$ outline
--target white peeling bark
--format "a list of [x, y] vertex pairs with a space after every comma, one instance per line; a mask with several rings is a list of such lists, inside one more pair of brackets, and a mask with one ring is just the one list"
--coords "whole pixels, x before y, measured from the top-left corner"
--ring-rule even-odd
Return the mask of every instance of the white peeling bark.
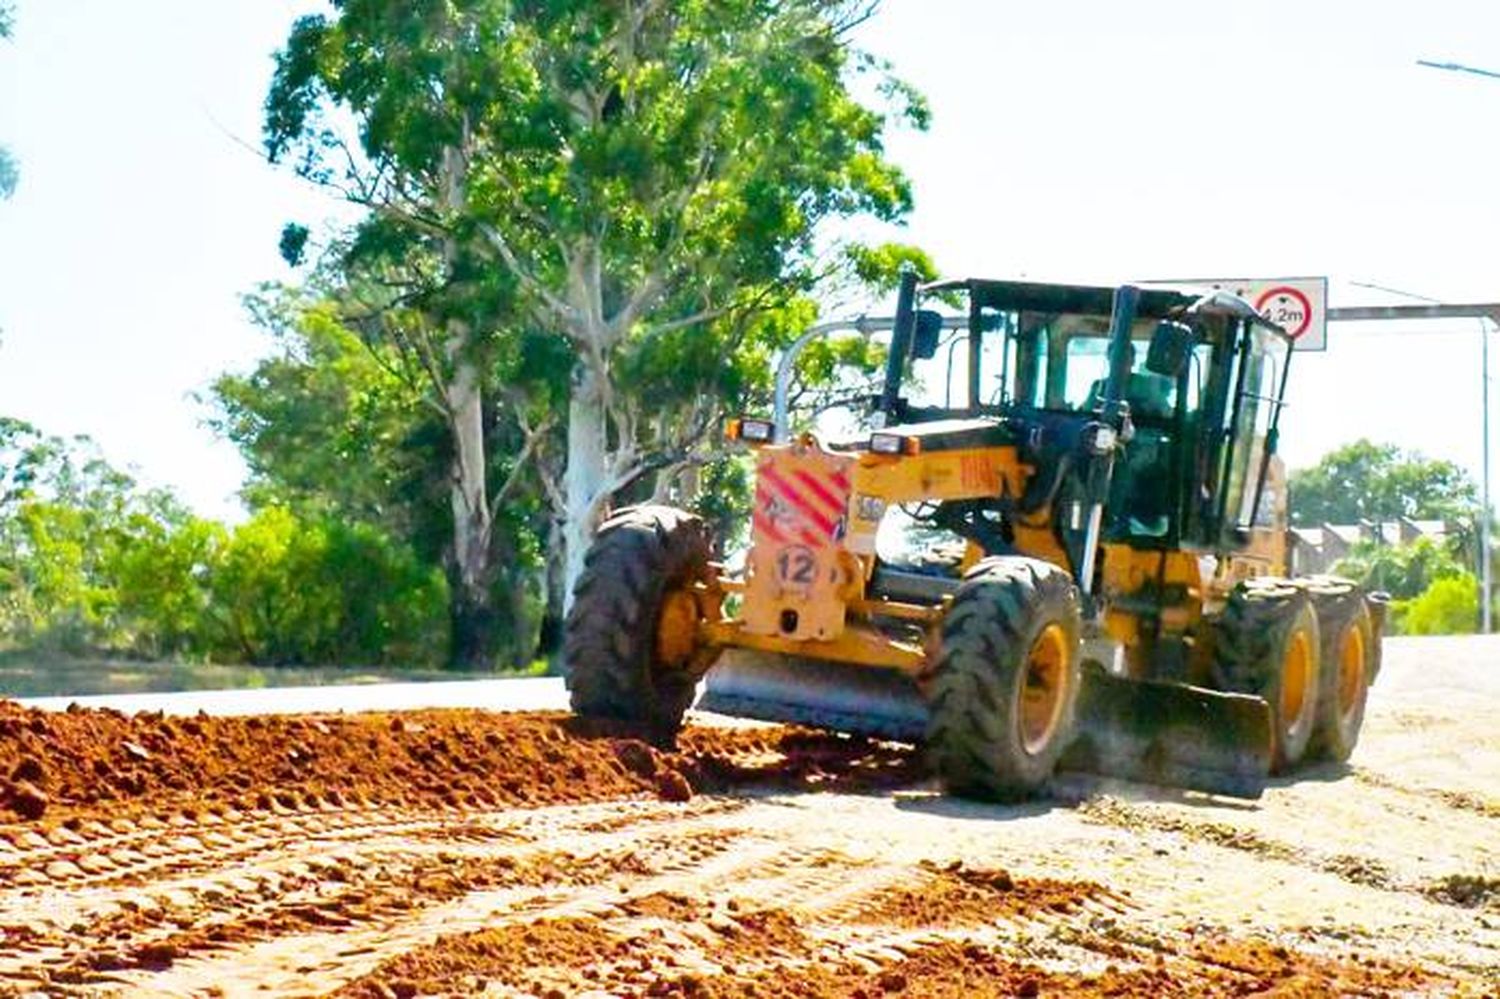
[[[494, 612], [490, 591], [492, 521], [487, 492], [482, 395], [479, 373], [467, 350], [473, 332], [463, 321], [449, 321], [444, 347], [450, 374], [442, 389], [454, 448], [450, 479], [450, 499], [454, 530], [453, 555], [459, 592], [453, 595], [452, 658], [461, 665], [486, 665], [492, 637]], [[447, 211], [459, 211], [465, 203], [464, 184], [467, 164], [464, 150], [451, 147], [444, 151], [442, 200]], [[454, 270], [460, 249], [452, 236], [444, 240], [444, 258], [449, 274]]]
[[[570, 391], [567, 464], [564, 479], [565, 503], [563, 533], [565, 548], [565, 593], [569, 608], [597, 527], [609, 506], [612, 468], [608, 442], [609, 388], [608, 360], [616, 338], [605, 316], [601, 251], [594, 240], [581, 239], [570, 247], [567, 263], [567, 296], [571, 314], [576, 317], [569, 335], [580, 355]], [[628, 433], [621, 431], [622, 444], [628, 443]]]
[[[477, 371], [472, 363], [457, 359], [446, 392], [451, 431], [455, 447], [450, 495], [455, 531], [455, 555], [459, 577], [467, 598], [481, 605], [487, 595], [491, 526], [485, 477], [485, 452], [483, 428], [482, 398]], [[467, 338], [456, 332], [449, 346], [455, 346]]]
[[584, 361], [572, 386], [569, 405], [568, 440], [568, 458], [564, 481], [565, 503], [563, 537], [566, 552], [564, 582], [567, 605], [571, 607], [574, 589], [583, 569], [586, 554], [608, 501], [604, 493], [608, 486], [607, 412], [604, 394], [604, 372]]

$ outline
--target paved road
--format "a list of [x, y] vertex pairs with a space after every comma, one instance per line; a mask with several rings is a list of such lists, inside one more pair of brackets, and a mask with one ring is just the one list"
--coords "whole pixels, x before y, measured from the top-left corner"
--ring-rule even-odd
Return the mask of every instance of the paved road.
[[495, 710], [566, 710], [567, 696], [561, 678], [518, 678], [485, 680], [246, 689], [76, 697], [52, 697], [23, 700], [22, 704], [60, 711], [73, 703], [90, 708], [108, 707], [127, 712], [156, 711], [179, 715], [203, 712], [220, 715], [279, 714], [344, 711], [348, 712], [467, 707]]
[[[485, 680], [247, 689], [77, 697], [53, 697], [22, 700], [32, 706], [60, 710], [73, 703], [86, 707], [109, 707], [128, 712], [161, 711], [171, 714], [205, 713], [227, 715], [468, 707], [495, 710], [566, 710], [567, 696], [561, 678], [521, 678]], [[1500, 697], [1500, 635], [1427, 638], [1395, 638], [1385, 642], [1385, 668], [1372, 695], [1376, 701], [1411, 702], [1433, 697], [1472, 696], [1490, 700]]]

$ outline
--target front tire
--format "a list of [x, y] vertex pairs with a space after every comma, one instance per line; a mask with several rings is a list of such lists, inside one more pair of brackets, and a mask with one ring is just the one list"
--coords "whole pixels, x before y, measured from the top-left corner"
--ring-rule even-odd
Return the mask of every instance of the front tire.
[[697, 621], [692, 585], [709, 577], [710, 543], [707, 529], [698, 517], [676, 509], [655, 504], [622, 509], [602, 525], [588, 553], [565, 625], [564, 660], [572, 710], [581, 717], [618, 720], [644, 725], [655, 742], [671, 744], [695, 695], [696, 678], [690, 669]]
[[1285, 773], [1300, 764], [1307, 755], [1315, 725], [1320, 677], [1321, 645], [1317, 618], [1306, 592], [1288, 580], [1261, 576], [1241, 583], [1231, 593], [1215, 637], [1214, 660], [1217, 682], [1224, 691], [1257, 695], [1270, 703], [1273, 725], [1272, 772]]
[[991, 558], [980, 562], [966, 575], [945, 618], [939, 654], [928, 684], [929, 717], [926, 746], [931, 766], [952, 794], [1012, 802], [1034, 795], [1051, 776], [1062, 753], [1072, 741], [1080, 676], [1080, 614], [1078, 593], [1070, 576], [1056, 565], [1028, 558]]

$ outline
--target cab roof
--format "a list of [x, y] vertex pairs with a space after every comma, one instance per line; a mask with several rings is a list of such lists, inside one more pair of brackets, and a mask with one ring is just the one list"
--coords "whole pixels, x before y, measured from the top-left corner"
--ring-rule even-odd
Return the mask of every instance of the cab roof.
[[[973, 306], [1020, 311], [1110, 315], [1116, 287], [971, 278], [934, 282], [919, 289], [924, 293], [966, 291]], [[1286, 336], [1281, 327], [1261, 317], [1246, 300], [1227, 292], [1206, 288], [1153, 285], [1141, 287], [1137, 317], [1156, 319], [1180, 318], [1188, 313], [1211, 314], [1250, 319], [1257, 324]]]

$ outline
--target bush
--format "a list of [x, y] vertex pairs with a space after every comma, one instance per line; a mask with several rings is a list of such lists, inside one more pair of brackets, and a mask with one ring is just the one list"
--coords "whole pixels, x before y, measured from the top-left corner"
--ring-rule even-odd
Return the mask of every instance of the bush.
[[331, 521], [303, 523], [285, 509], [272, 507], [236, 528], [209, 576], [210, 655], [216, 659], [264, 664], [438, 664], [445, 657], [447, 593], [442, 573], [422, 566], [411, 552], [395, 544], [373, 527]]
[[228, 531], [216, 522], [189, 517], [168, 523], [138, 518], [116, 536], [107, 578], [117, 597], [117, 629], [113, 648], [147, 659], [177, 658], [198, 659], [207, 657], [210, 642], [205, 627], [209, 606], [208, 578], [228, 542]]
[[1395, 624], [1403, 634], [1416, 635], [1470, 634], [1478, 631], [1480, 601], [1478, 581], [1470, 574], [1436, 580], [1417, 597], [1393, 604]]
[[86, 438], [67, 441], [44, 435], [28, 424], [0, 417], [0, 648], [80, 657], [92, 655], [203, 659], [260, 664], [440, 665], [446, 660], [448, 587], [441, 571], [376, 527], [325, 517], [302, 518], [273, 506], [233, 529], [192, 516], [168, 491], [141, 489], [132, 478], [110, 467]]

